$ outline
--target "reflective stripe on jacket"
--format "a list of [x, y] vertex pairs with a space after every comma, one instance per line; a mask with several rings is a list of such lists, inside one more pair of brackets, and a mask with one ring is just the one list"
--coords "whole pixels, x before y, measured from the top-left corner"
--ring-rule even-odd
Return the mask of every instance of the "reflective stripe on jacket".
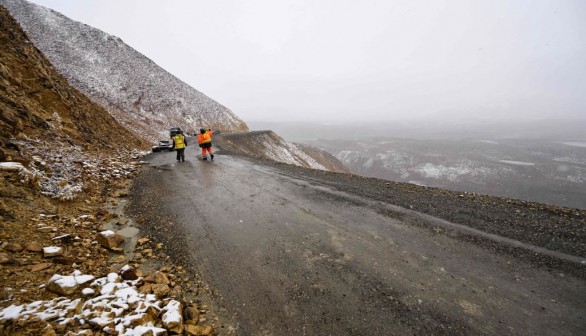
[[175, 149], [180, 149], [185, 148], [185, 144], [184, 137], [180, 134], [176, 134], [173, 139], [175, 143]]
[[206, 133], [200, 134], [198, 134], [198, 143], [201, 144], [210, 143], [212, 141], [211, 138], [210, 133], [209, 135], [207, 131]]

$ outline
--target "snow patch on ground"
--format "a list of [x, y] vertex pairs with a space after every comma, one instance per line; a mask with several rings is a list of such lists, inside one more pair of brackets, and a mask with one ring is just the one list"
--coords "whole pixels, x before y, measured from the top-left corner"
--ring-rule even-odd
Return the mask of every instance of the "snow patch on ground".
[[[60, 297], [45, 301], [37, 301], [27, 304], [9, 306], [0, 310], [0, 322], [5, 323], [9, 321], [37, 318], [55, 323], [68, 325], [89, 323], [94, 326], [98, 326], [104, 330], [108, 328], [115, 330], [117, 335], [142, 335], [150, 332], [155, 335], [166, 333], [165, 329], [155, 327], [149, 319], [145, 319], [143, 325], [137, 322], [143, 318], [149, 308], [161, 311], [163, 306], [166, 312], [163, 318], [169, 321], [176, 321], [182, 319], [179, 310], [179, 302], [170, 299], [158, 300], [155, 295], [139, 293], [136, 285], [142, 282], [142, 278], [132, 281], [122, 281], [116, 273], [112, 273], [105, 277], [96, 279], [87, 287], [81, 291], [87, 296], [96, 294], [96, 290], [101, 294], [87, 300], [79, 299], [71, 300], [65, 297]], [[93, 280], [94, 276], [75, 271], [69, 276], [55, 274], [50, 280], [59, 281], [64, 286], [84, 285]]]

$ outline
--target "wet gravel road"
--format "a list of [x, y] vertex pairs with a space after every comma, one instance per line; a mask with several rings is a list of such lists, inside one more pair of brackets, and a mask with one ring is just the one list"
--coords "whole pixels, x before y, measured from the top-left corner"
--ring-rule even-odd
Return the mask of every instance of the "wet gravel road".
[[[198, 160], [188, 151], [188, 162], [174, 162], [174, 153], [154, 153], [133, 187], [129, 211], [147, 232], [166, 243], [166, 252], [199, 274], [216, 296], [217, 303], [230, 317], [230, 322], [219, 333], [242, 335], [459, 335], [497, 334], [536, 335], [577, 335], [586, 329], [586, 282], [580, 273], [565, 272], [564, 267], [582, 268], [580, 261], [584, 256], [567, 249], [552, 250], [548, 258], [571, 257], [559, 266], [544, 267], [534, 260], [514, 257], [515, 249], [494, 248], [511, 242], [493, 243], [490, 236], [472, 239], [474, 232], [461, 233], [448, 222], [390, 205], [378, 196], [386, 185], [376, 188], [364, 179], [362, 192], [351, 192], [339, 186], [344, 185], [343, 177], [274, 164], [269, 165], [235, 156], [217, 154], [215, 163]], [[543, 250], [524, 252], [536, 255], [550, 251], [542, 246]], [[352, 188], [360, 188], [360, 183], [348, 178]]]

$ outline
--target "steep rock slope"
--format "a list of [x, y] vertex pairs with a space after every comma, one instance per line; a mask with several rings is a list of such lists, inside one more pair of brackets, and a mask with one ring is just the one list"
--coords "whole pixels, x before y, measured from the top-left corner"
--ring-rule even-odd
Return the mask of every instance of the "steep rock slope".
[[272, 131], [254, 131], [254, 132], [223, 134], [216, 136], [214, 141], [216, 141], [221, 149], [231, 153], [239, 154], [253, 157], [291, 164], [304, 167], [345, 173], [349, 172], [345, 166], [333, 156], [323, 151], [310, 147], [289, 143]]
[[227, 131], [244, 131], [248, 129], [245, 123], [225, 107], [181, 81], [129, 46], [116, 37], [82, 23], [74, 21], [52, 10], [21, 0], [1, 0], [0, 4], [6, 7], [22, 26], [36, 46], [42, 51], [56, 68], [77, 88], [106, 107], [116, 120], [130, 130], [143, 134], [152, 141], [160, 139], [170, 127], [181, 127], [191, 130], [204, 126]]
[[82, 191], [90, 180], [83, 176], [83, 164], [90, 155], [103, 157], [121, 151], [135, 149], [141, 146], [140, 139], [126, 136], [127, 131], [103, 108], [69, 85], [66, 79], [57, 72], [29, 40], [18, 24], [4, 8], [0, 6], [0, 84], [0, 161], [16, 162], [22, 165], [20, 172], [22, 181], [28, 181], [43, 194], [51, 197], [70, 198]]

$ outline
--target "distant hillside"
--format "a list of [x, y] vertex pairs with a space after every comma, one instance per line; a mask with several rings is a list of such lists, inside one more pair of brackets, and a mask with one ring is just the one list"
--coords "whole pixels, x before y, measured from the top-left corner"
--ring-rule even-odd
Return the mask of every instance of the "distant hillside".
[[356, 174], [364, 176], [380, 178], [400, 182], [407, 182], [425, 186], [464, 191], [528, 200], [548, 204], [586, 209], [586, 141], [566, 142], [533, 139], [527, 140], [518, 139], [438, 140], [424, 140], [385, 138], [370, 138], [366, 137], [360, 140], [319, 140], [312, 143], [332, 154]]
[[0, 4], [6, 7], [27, 33], [35, 45], [66, 78], [74, 86], [107, 108], [117, 121], [129, 129], [145, 136], [153, 141], [162, 138], [170, 127], [181, 127], [191, 131], [203, 126], [226, 131], [244, 131], [248, 129], [247, 125], [228, 109], [175, 77], [116, 37], [82, 23], [74, 21], [54, 11], [23, 0], [0, 0]]

